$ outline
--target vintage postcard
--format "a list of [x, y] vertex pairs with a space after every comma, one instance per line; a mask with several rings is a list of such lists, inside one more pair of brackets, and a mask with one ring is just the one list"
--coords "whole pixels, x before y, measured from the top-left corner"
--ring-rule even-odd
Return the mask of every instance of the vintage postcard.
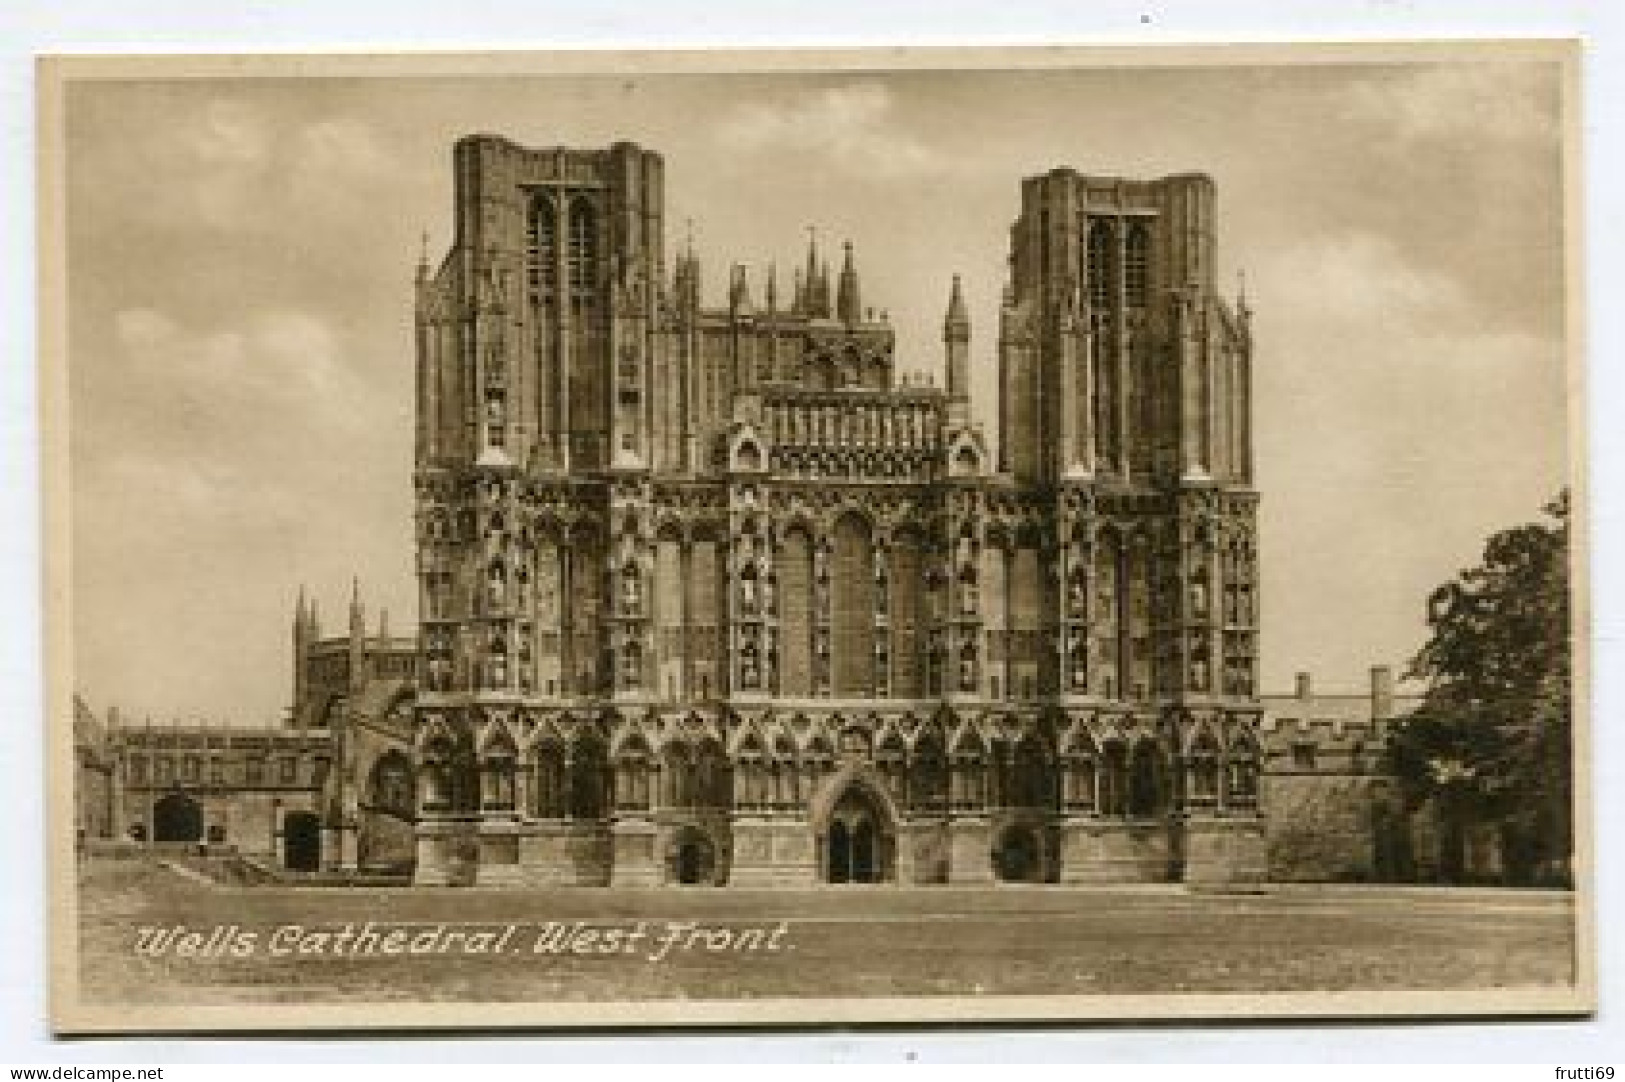
[[1574, 42], [1338, 46], [49, 58], [40, 64], [41, 248], [53, 878], [53, 1025], [62, 1032], [428, 1027], [603, 1026], [1586, 1013], [1594, 1007], [1587, 798], [1583, 431]]

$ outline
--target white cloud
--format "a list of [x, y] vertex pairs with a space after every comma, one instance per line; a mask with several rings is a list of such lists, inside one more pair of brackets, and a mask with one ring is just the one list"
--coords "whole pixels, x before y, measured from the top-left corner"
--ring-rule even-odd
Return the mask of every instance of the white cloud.
[[207, 103], [193, 121], [179, 130], [180, 139], [189, 147], [197, 161], [255, 167], [264, 163], [270, 153], [272, 141], [270, 125], [259, 112], [239, 102], [217, 99]]
[[1380, 124], [1401, 140], [1421, 140], [1454, 135], [1514, 141], [1555, 138], [1558, 133], [1554, 111], [1556, 95], [1548, 97], [1555, 69], [1551, 64], [1460, 63], [1425, 66], [1375, 77], [1353, 85], [1342, 100], [1342, 112], [1347, 119]]
[[889, 88], [877, 83], [857, 83], [818, 91], [772, 103], [750, 103], [736, 107], [724, 118], [717, 137], [728, 148], [760, 152], [785, 149], [822, 154], [831, 165], [853, 172], [888, 177], [908, 176], [939, 169], [945, 164], [940, 154], [894, 124], [894, 102]]
[[333, 425], [347, 430], [363, 424], [373, 395], [345, 361], [337, 337], [325, 321], [307, 312], [284, 309], [262, 312], [246, 319], [242, 325], [200, 332], [183, 326], [165, 313], [151, 308], [130, 308], [115, 314], [115, 334], [135, 378], [153, 387], [168, 387], [177, 399], [203, 404], [211, 415], [230, 416], [233, 408], [249, 409], [262, 418], [269, 409], [296, 423]]
[[1415, 264], [1392, 239], [1369, 233], [1344, 232], [1325, 235], [1273, 250], [1252, 272], [1249, 284], [1264, 305], [1278, 314], [1301, 313], [1320, 326], [1333, 319], [1341, 322], [1391, 325], [1421, 320], [1460, 319], [1469, 307], [1468, 293], [1457, 279], [1443, 271]]
[[290, 218], [322, 214], [341, 220], [353, 216], [360, 202], [373, 197], [375, 185], [392, 173], [392, 159], [382, 140], [368, 125], [349, 117], [326, 117], [303, 122], [281, 120], [235, 99], [217, 98], [174, 116], [146, 142], [120, 148], [119, 156], [105, 159], [103, 169], [134, 172], [145, 179], [145, 198], [121, 210], [168, 227], [190, 229], [200, 225], [219, 232], [256, 233], [285, 228]]

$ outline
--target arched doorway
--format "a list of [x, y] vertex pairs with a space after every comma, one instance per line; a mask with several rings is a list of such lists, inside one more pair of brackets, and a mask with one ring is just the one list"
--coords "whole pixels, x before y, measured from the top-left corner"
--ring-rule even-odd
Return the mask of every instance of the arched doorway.
[[200, 842], [203, 838], [203, 816], [201, 806], [193, 799], [181, 793], [172, 793], [159, 799], [154, 806], [154, 823], [153, 834], [155, 842]]
[[1019, 824], [1008, 827], [1000, 834], [993, 853], [993, 866], [999, 880], [1006, 882], [1039, 882], [1044, 879], [1042, 849], [1037, 832], [1032, 826]]
[[703, 831], [692, 828], [685, 828], [678, 833], [673, 841], [669, 856], [671, 880], [681, 885], [710, 885], [716, 882], [717, 853], [715, 845]]
[[298, 811], [289, 813], [284, 817], [283, 833], [284, 867], [291, 871], [309, 872], [318, 870], [320, 863], [321, 842], [319, 817], [314, 812]]
[[358, 822], [357, 861], [363, 867], [380, 870], [397, 870], [409, 867], [415, 856], [414, 820], [415, 816], [416, 782], [411, 762], [401, 750], [390, 750], [379, 757], [369, 773]]
[[875, 795], [863, 786], [854, 785], [847, 788], [830, 812], [824, 839], [824, 869], [826, 882], [839, 884], [884, 882], [892, 878], [893, 848], [894, 842], [885, 813]]

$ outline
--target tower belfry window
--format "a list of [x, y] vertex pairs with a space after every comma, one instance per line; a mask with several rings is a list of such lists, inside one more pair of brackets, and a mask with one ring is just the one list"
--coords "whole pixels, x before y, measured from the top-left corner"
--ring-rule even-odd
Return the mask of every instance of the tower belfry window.
[[1149, 261], [1150, 239], [1148, 230], [1143, 223], [1135, 223], [1127, 234], [1124, 257], [1124, 288], [1126, 304], [1131, 307], [1145, 307], [1149, 298]]
[[591, 289], [597, 277], [597, 242], [595, 217], [592, 207], [584, 201], [577, 201], [571, 206], [569, 230], [569, 276], [571, 290], [576, 293], [585, 293]]
[[1105, 307], [1110, 304], [1112, 292], [1112, 262], [1114, 243], [1114, 231], [1111, 224], [1104, 220], [1094, 220], [1089, 227], [1086, 248], [1086, 271], [1090, 302], [1094, 307]]
[[527, 246], [527, 282], [533, 300], [549, 299], [555, 294], [557, 283], [557, 228], [554, 204], [545, 197], [537, 197], [531, 204]]

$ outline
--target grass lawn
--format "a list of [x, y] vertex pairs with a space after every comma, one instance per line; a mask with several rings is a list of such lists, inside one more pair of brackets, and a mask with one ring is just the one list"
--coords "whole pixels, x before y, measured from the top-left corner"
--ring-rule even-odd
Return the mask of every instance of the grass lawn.
[[[1574, 913], [1571, 897], [1554, 893], [1327, 887], [1244, 894], [1190, 893], [1174, 887], [1134, 889], [836, 887], [799, 891], [752, 892], [699, 888], [641, 891], [211, 887], [137, 861], [86, 864], [80, 880], [82, 993], [86, 1002], [111, 1004], [566, 1001], [824, 996], [1547, 988], [1573, 981]], [[217, 957], [182, 956], [185, 932], [201, 933], [193, 946], [216, 930]], [[152, 930], [185, 927], [157, 949]], [[384, 953], [383, 937], [392, 931], [401, 953]], [[349, 925], [348, 944], [334, 937]]]

